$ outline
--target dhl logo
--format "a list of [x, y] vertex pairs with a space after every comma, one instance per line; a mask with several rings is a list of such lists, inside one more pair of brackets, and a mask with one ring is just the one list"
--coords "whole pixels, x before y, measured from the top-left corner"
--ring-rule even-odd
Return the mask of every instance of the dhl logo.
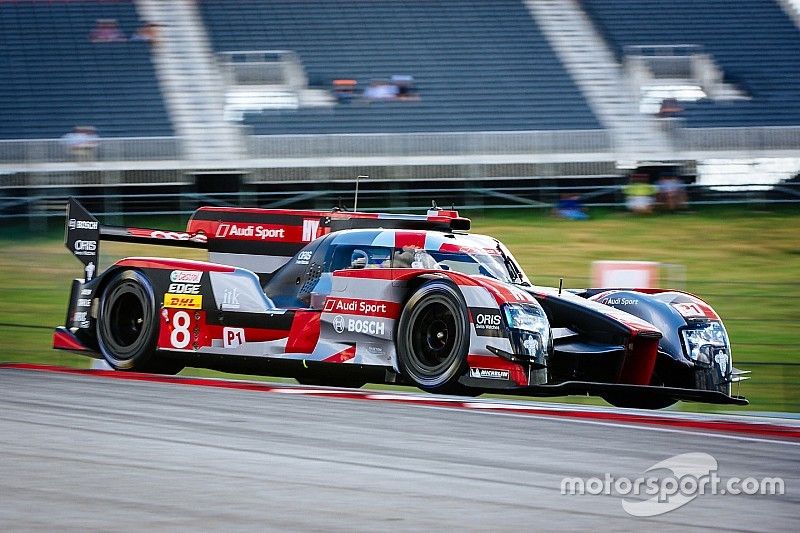
[[202, 295], [190, 295], [184, 294], [164, 293], [164, 307], [169, 308], [200, 309], [202, 308]]

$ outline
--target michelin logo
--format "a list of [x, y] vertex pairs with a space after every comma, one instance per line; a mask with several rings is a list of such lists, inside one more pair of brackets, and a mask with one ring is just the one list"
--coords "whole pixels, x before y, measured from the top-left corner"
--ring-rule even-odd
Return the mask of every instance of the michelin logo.
[[482, 368], [470, 368], [470, 377], [474, 378], [485, 379], [491, 379], [508, 380], [510, 376], [509, 370], [488, 369]]

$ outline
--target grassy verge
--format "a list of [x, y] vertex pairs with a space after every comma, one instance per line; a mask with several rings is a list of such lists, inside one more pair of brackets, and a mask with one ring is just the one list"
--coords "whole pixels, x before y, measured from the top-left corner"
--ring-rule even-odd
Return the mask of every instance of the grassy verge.
[[[603, 259], [652, 261], [680, 265], [685, 269], [685, 289], [703, 296], [724, 318], [733, 342], [735, 364], [753, 371], [753, 379], [741, 388], [752, 401], [752, 409], [770, 411], [800, 411], [800, 357], [796, 351], [800, 338], [796, 325], [800, 320], [800, 285], [796, 282], [800, 275], [800, 214], [796, 209], [746, 210], [739, 208], [711, 208], [693, 213], [636, 217], [617, 211], [593, 211], [591, 220], [582, 222], [558, 220], [538, 211], [473, 213], [473, 230], [498, 237], [508, 245], [535, 283], [555, 286], [562, 277], [566, 288], [589, 286], [590, 261]], [[50, 328], [63, 323], [70, 279], [81, 274], [79, 264], [61, 244], [61, 228], [54, 228], [31, 236], [27, 228], [4, 228], [0, 233], [0, 348], [3, 359], [74, 366], [89, 366], [86, 358], [51, 350]], [[203, 252], [103, 242], [103, 265], [128, 255], [159, 255], [204, 258]], [[136, 218], [125, 223], [153, 227], [180, 228], [183, 221], [175, 219], [148, 220]], [[711, 405], [681, 404], [682, 409], [714, 409]], [[191, 369], [184, 372], [199, 375], [218, 375], [208, 371]]]

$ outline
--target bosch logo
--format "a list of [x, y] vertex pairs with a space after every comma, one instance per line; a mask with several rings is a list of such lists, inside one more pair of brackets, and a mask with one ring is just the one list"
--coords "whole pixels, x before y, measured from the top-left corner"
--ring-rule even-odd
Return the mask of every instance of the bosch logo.
[[75, 229], [98, 230], [98, 222], [94, 221], [87, 221], [79, 220], [72, 218], [67, 221], [70, 229]]
[[344, 318], [340, 315], [338, 315], [334, 318], [333, 323], [334, 330], [338, 333], [342, 333], [345, 329], [345, 322]]
[[383, 335], [385, 332], [385, 323], [373, 320], [353, 319], [347, 319], [347, 330], [350, 332], [363, 333], [371, 335]]

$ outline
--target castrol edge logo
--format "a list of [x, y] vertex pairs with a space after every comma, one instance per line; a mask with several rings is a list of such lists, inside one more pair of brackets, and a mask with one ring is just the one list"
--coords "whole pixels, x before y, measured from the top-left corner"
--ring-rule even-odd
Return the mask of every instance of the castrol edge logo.
[[190, 283], [195, 284], [200, 283], [202, 275], [202, 271], [194, 271], [176, 270], [171, 272], [170, 277], [170, 281], [174, 283]]

